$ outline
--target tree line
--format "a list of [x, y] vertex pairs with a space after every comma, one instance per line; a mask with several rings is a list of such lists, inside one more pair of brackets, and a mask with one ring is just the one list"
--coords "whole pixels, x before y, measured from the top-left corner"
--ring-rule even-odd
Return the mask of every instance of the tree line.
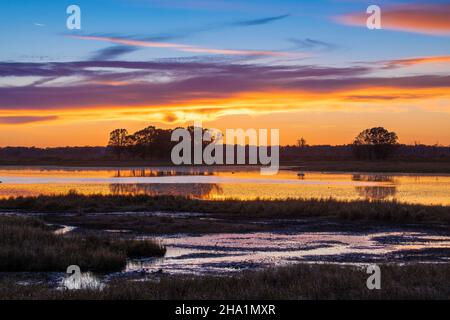
[[[69, 147], [49, 147], [45, 148], [31, 147], [0, 147], [0, 164], [7, 165], [30, 165], [35, 164], [52, 165], [79, 164], [77, 165], [90, 164], [94, 165], [100, 163], [114, 165], [118, 160], [118, 155], [113, 150], [114, 146], [95, 146]], [[372, 142], [373, 148], [362, 140], [362, 143], [353, 141], [347, 144], [335, 146], [329, 145], [308, 145], [305, 138], [296, 145], [280, 146], [280, 161], [286, 163], [298, 161], [348, 161], [354, 159], [376, 159], [375, 149], [380, 149], [377, 143]], [[425, 145], [417, 142], [412, 145], [396, 144], [389, 146], [390, 152], [388, 152], [387, 157], [394, 160], [409, 161], [450, 161], [450, 146], [434, 145]], [[162, 143], [155, 143], [149, 154], [144, 156], [149, 159], [151, 155], [155, 157], [161, 157], [162, 161], [169, 163], [171, 150], [170, 137]], [[121, 161], [142, 161], [136, 151], [129, 152], [129, 147], [121, 147]], [[161, 150], [157, 145], [159, 144], [166, 146]], [[157, 135], [169, 137], [167, 133]], [[130, 135], [126, 132], [122, 137]], [[152, 163], [148, 159], [146, 163]]]
[[173, 146], [171, 139], [172, 129], [161, 129], [153, 126], [149, 126], [130, 135], [126, 129], [116, 129], [111, 132], [108, 147], [120, 160], [125, 155], [131, 156], [132, 158], [149, 159], [157, 158], [160, 159], [170, 157], [170, 152]]
[[[149, 126], [130, 135], [126, 129], [116, 129], [111, 132], [108, 144], [108, 147], [120, 160], [125, 156], [144, 160], [149, 159], [169, 159], [172, 148], [178, 143], [171, 140], [172, 132], [177, 129], [161, 129], [153, 126]], [[351, 146], [354, 157], [361, 160], [383, 160], [389, 158], [399, 147], [397, 133], [389, 131], [382, 127], [375, 127], [363, 131], [356, 136]], [[298, 141], [298, 149], [303, 150], [309, 147], [303, 137]], [[194, 127], [190, 126], [187, 129], [193, 137]], [[202, 130], [206, 132], [207, 128]]]

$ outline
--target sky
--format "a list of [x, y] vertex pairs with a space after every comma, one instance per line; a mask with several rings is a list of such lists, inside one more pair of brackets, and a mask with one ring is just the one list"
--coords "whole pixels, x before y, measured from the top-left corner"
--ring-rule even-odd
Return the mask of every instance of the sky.
[[[167, 128], [191, 125], [200, 119], [205, 127], [221, 129], [251, 128], [279, 129], [281, 144], [294, 144], [302, 136], [310, 144], [350, 144], [359, 131], [379, 125], [397, 133], [401, 143], [416, 143], [450, 145], [450, 1], [316, 0], [58, 0], [1, 0], [0, 5], [0, 146], [35, 146], [39, 147], [105, 145], [111, 130], [125, 127], [130, 133], [151, 125]], [[381, 8], [381, 29], [370, 30], [366, 24], [368, 6], [374, 4]], [[81, 30], [67, 29], [67, 7], [77, 5], [81, 10]]]

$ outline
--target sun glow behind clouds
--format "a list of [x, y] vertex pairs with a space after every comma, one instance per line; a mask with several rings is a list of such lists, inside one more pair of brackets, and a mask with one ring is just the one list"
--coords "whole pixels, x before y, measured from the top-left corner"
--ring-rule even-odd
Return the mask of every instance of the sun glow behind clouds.
[[182, 125], [188, 122], [196, 120], [211, 121], [225, 116], [236, 115], [250, 115], [255, 116], [267, 114], [296, 112], [300, 111], [317, 112], [343, 111], [348, 112], [401, 112], [412, 108], [427, 111], [437, 111], [450, 113], [450, 88], [417, 88], [412, 91], [408, 88], [384, 87], [380, 86], [328, 92], [317, 92], [280, 90], [247, 92], [236, 94], [232, 97], [224, 98], [204, 99], [202, 98], [184, 101], [175, 104], [149, 105], [144, 104], [124, 106], [116, 105], [58, 110], [20, 111], [0, 111], [0, 117], [12, 117], [35, 116], [38, 123], [40, 116], [53, 118], [43, 118], [43, 122], [52, 120], [61, 123], [71, 123], [83, 121], [143, 121], [164, 123], [170, 125]]

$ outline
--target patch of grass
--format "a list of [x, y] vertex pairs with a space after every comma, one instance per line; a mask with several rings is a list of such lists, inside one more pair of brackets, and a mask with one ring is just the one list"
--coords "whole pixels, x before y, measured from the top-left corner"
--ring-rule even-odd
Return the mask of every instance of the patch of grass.
[[162, 245], [151, 240], [140, 241], [136, 240], [123, 240], [108, 238], [102, 238], [94, 236], [83, 237], [79, 236], [66, 236], [54, 234], [52, 229], [38, 220], [13, 217], [0, 217], [0, 271], [18, 272], [23, 271], [57, 271], [64, 272], [71, 265], [78, 265], [84, 271], [93, 271], [102, 272], [122, 270], [125, 266], [127, 257], [150, 256], [161, 256], [165, 255], [165, 249]]
[[395, 201], [340, 201], [332, 199], [318, 199], [256, 200], [198, 200], [184, 197], [164, 196], [129, 195], [82, 195], [75, 193], [64, 195], [29, 197], [19, 197], [0, 200], [0, 209], [13, 211], [51, 213], [66, 212], [91, 213], [99, 212], [101, 213], [126, 211], [139, 212], [164, 211], [169, 212], [190, 212], [214, 214], [216, 218], [239, 219], [263, 219], [274, 218], [278, 219], [312, 217], [321, 217], [338, 218], [350, 220], [367, 220], [400, 223], [441, 223], [445, 224], [450, 222], [450, 206], [442, 206], [436, 205], [430, 206], [400, 203]]
[[426, 265], [422, 264], [405, 266], [391, 265], [381, 265], [381, 290], [368, 290], [366, 286], [367, 275], [364, 268], [333, 265], [306, 265], [303, 264], [261, 271], [244, 272], [231, 277], [198, 277], [164, 276], [158, 281], [131, 282], [125, 281], [110, 282], [103, 291], [95, 291], [83, 290], [79, 291], [57, 290], [41, 285], [34, 285], [22, 286], [16, 284], [13, 279], [0, 280], [0, 299], [92, 299], [115, 300], [120, 299], [175, 300], [206, 300], [241, 299], [245, 300], [260, 299], [266, 300], [270, 299], [303, 300], [329, 299], [447, 299], [450, 295], [450, 264]]
[[153, 240], [128, 240], [116, 240], [112, 241], [110, 240], [105, 243], [105, 245], [110, 247], [115, 250], [120, 252], [124, 252], [128, 258], [156, 257], [160, 257], [164, 256], [166, 252], [166, 248], [160, 243]]

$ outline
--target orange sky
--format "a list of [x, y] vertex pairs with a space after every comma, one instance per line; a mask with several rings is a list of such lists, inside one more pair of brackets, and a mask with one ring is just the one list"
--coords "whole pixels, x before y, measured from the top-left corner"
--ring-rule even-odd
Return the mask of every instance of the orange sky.
[[[202, 119], [205, 127], [211, 127], [223, 130], [227, 128], [257, 128], [280, 129], [281, 144], [294, 144], [299, 137], [305, 137], [310, 144], [339, 144], [348, 143], [363, 129], [375, 126], [383, 126], [398, 133], [401, 142], [406, 143], [420, 142], [430, 144], [440, 143], [446, 145], [450, 144], [450, 88], [419, 89], [411, 90], [395, 88], [364, 88], [356, 90], [328, 93], [286, 92], [282, 91], [242, 93], [232, 98], [201, 101], [191, 101], [176, 105], [93, 108], [78, 110], [49, 111], [10, 113], [15, 116], [30, 116], [43, 117], [47, 114], [58, 118], [44, 121], [19, 124], [0, 124], [1, 132], [8, 132], [8, 138], [1, 141], [1, 145], [47, 146], [76, 145], [106, 145], [109, 132], [116, 128], [126, 128], [131, 132], [150, 125], [169, 127], [192, 125], [194, 120]], [[8, 113], [2, 112], [1, 116], [8, 116]]]

